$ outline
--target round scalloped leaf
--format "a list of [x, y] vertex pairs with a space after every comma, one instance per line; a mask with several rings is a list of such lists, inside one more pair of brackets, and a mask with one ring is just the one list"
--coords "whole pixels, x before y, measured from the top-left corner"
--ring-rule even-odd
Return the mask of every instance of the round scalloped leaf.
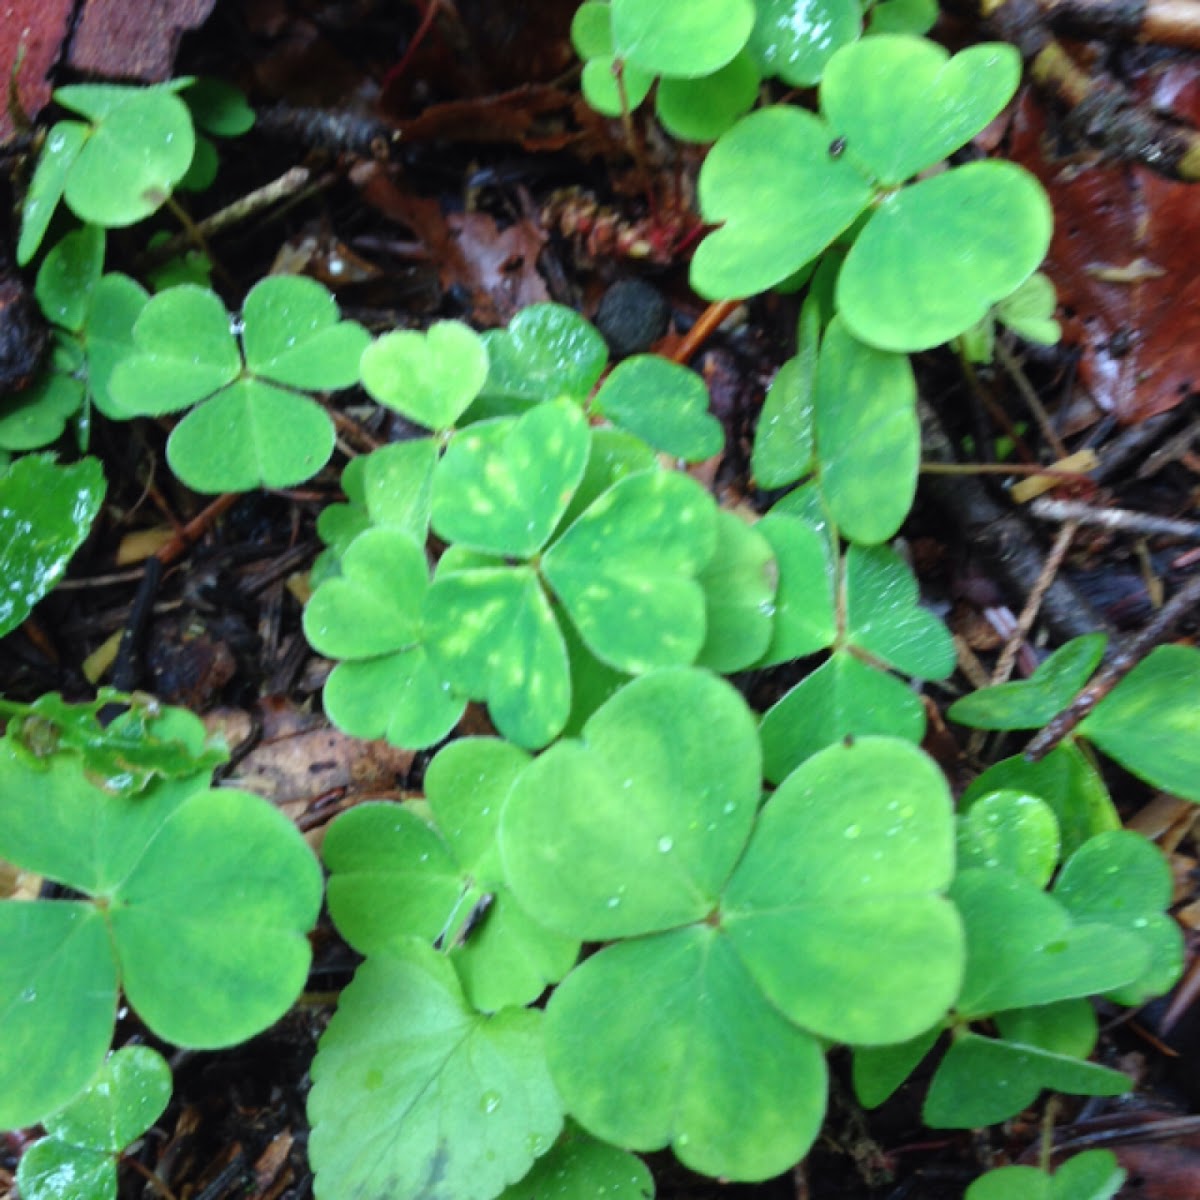
[[932, 29], [940, 13], [936, 0], [884, 0], [871, 8], [868, 20], [867, 34], [873, 36], [884, 34], [903, 34], [922, 35]]
[[651, 1150], [670, 1145], [682, 1163], [701, 1173], [737, 1181], [763, 1180], [781, 1172], [804, 1156], [818, 1133], [825, 1110], [827, 1082], [824, 1055], [817, 1041], [785, 1020], [764, 997], [725, 937], [712, 927], [694, 926], [607, 947], [584, 962], [555, 990], [546, 1011], [547, 1057], [568, 1111], [592, 1134], [633, 1150]]
[[246, 133], [253, 127], [255, 116], [242, 91], [223, 80], [211, 77], [201, 77], [190, 83], [182, 92], [182, 97], [190, 110], [196, 125], [207, 132], [220, 137], [233, 137]]
[[839, 311], [848, 328], [862, 341], [885, 350], [910, 352], [934, 348], [971, 328], [1034, 272], [1048, 249], [1054, 219], [1046, 193], [1033, 175], [1009, 162], [975, 162], [930, 177], [883, 197], [852, 247], [839, 276], [836, 293]]
[[66, 1103], [88, 1083], [102, 1063], [111, 1040], [117, 1000], [117, 970], [108, 931], [102, 915], [93, 905], [77, 901], [0, 901], [0, 942], [5, 948], [0, 964], [0, 1010], [5, 1034], [0, 1041], [0, 1130], [15, 1130], [38, 1123]]
[[817, 304], [805, 301], [798, 326], [796, 355], [783, 363], [769, 388], [756, 426], [750, 467], [758, 485], [765, 488], [783, 487], [796, 481], [813, 469], [814, 431], [814, 388], [821, 330], [820, 314]]
[[774, 512], [760, 520], [755, 527], [772, 546], [777, 564], [778, 578], [774, 606], [774, 628], [771, 642], [758, 665], [769, 666], [815, 653], [833, 644], [837, 634], [833, 589], [833, 568], [826, 539], [800, 518]]
[[133, 329], [149, 298], [144, 288], [128, 276], [114, 272], [103, 276], [95, 288], [84, 334], [87, 359], [87, 386], [93, 401], [101, 413], [113, 420], [125, 419], [128, 414], [120, 410], [110, 396], [109, 385], [112, 374], [118, 362], [135, 352]]
[[341, 995], [338, 1010], [323, 1036], [312, 1069], [313, 1086], [307, 1106], [312, 1128], [310, 1154], [323, 1200], [353, 1200], [367, 1196], [401, 1200], [417, 1200], [437, 1189], [456, 1200], [488, 1200], [525, 1175], [538, 1155], [549, 1148], [562, 1126], [562, 1105], [545, 1065], [541, 1012], [510, 1008], [486, 1018], [473, 1011], [463, 997], [452, 966], [429, 947], [413, 942], [367, 959]]
[[1130, 1091], [1134, 1082], [1125, 1074], [1072, 1057], [1048, 1052], [1032, 1046], [985, 1038], [967, 1031], [952, 1043], [933, 1077], [922, 1113], [926, 1124], [940, 1128], [975, 1128], [1002, 1122], [1032, 1104], [1043, 1089], [1072, 1094], [1115, 1096]]
[[514, 783], [501, 819], [500, 844], [507, 878], [521, 904], [550, 927], [589, 941], [634, 936], [705, 917], [715, 907], [721, 888], [744, 846], [761, 791], [760, 753], [752, 714], [733, 687], [703, 671], [682, 668], [659, 671], [631, 682], [598, 709], [584, 726], [582, 740], [559, 741], [531, 764]]
[[1065, 864], [1054, 886], [1054, 896], [1078, 921], [1100, 923], [1131, 932], [1141, 939], [1151, 958], [1143, 975], [1110, 996], [1119, 1003], [1133, 1007], [1168, 991], [1178, 979], [1184, 966], [1182, 933], [1176, 922], [1164, 912], [1172, 901], [1172, 880], [1170, 868], [1158, 848], [1140, 835], [1123, 829], [1097, 835], [1078, 849]]
[[361, 374], [364, 387], [374, 399], [420, 425], [439, 431], [449, 430], [477, 396], [488, 377], [489, 357], [482, 338], [462, 322], [445, 321], [433, 324], [425, 334], [409, 331], [390, 331], [371, 344], [362, 356]]
[[62, 368], [76, 354], [56, 347], [52, 355], [52, 368], [33, 386], [22, 392], [0, 398], [0, 449], [12, 452], [22, 452], [42, 448], [56, 441], [64, 432], [68, 420], [79, 410], [85, 391], [83, 383]]
[[577, 10], [571, 24], [570, 35], [573, 47], [580, 58], [589, 59], [612, 54], [611, 6], [606, 0], [587, 0]]
[[385, 737], [391, 745], [408, 749], [420, 749], [437, 744], [456, 727], [466, 707], [467, 698], [453, 691], [432, 663], [424, 646], [418, 645], [406, 650], [370, 659], [342, 662], [333, 669], [323, 691], [323, 705], [329, 718], [339, 730], [357, 738], [371, 739]]
[[706, 630], [705, 640], [695, 664], [726, 675], [750, 667], [761, 658], [773, 636], [776, 586], [778, 574], [772, 545], [759, 531], [732, 512], [719, 510], [717, 514], [717, 545], [712, 558], [698, 576], [705, 598]]
[[49, 1135], [63, 1142], [98, 1151], [119, 1152], [139, 1137], [164, 1111], [171, 1096], [172, 1078], [170, 1068], [162, 1055], [148, 1046], [130, 1045], [112, 1053], [86, 1088], [66, 1106], [44, 1122]]
[[362, 955], [376, 954], [412, 936], [432, 941], [442, 930], [464, 893], [464, 875], [438, 832], [410, 808], [396, 803], [379, 801], [361, 804], [340, 815], [330, 826], [322, 846], [322, 857], [330, 876], [327, 889], [328, 911], [342, 937]]
[[895, 677], [868, 665], [841, 650], [802, 680], [764, 714], [760, 728], [764, 759], [764, 777], [777, 784], [809, 757], [849, 736], [880, 735], [901, 738], [919, 745], [925, 730], [925, 713], [919, 697]]
[[424, 550], [407, 532], [391, 526], [365, 529], [342, 553], [340, 575], [321, 584], [305, 606], [303, 623], [306, 639], [319, 654], [340, 659], [367, 659], [406, 648], [419, 641], [422, 623], [422, 607], [428, 584], [428, 570]]
[[967, 965], [962, 990], [954, 1007], [967, 1019], [982, 1018], [1002, 1010], [1035, 1006], [1059, 1000], [1106, 992], [1135, 981], [1147, 969], [1148, 951], [1136, 934], [1100, 924], [1076, 924], [1065, 907], [1034, 884], [1003, 871], [973, 868], [962, 871], [953, 883], [952, 894], [967, 930]]
[[754, 22], [754, 0], [613, 0], [611, 7], [613, 49], [616, 55], [648, 72], [669, 77], [693, 78], [713, 73], [730, 61], [745, 46]]
[[330, 460], [335, 442], [334, 424], [323, 408], [307, 396], [255, 379], [240, 379], [190, 412], [171, 433], [167, 448], [168, 463], [181, 481], [198, 492], [211, 493], [289, 487], [311, 478]]
[[428, 536], [431, 509], [433, 472], [438, 458], [438, 447], [433, 438], [417, 438], [407, 441], [381, 446], [365, 458], [363, 472], [363, 498], [370, 521], [375, 525], [394, 526], [411, 534], [415, 540], [423, 544]]
[[1031, 1008], [1010, 1010], [995, 1015], [994, 1022], [1000, 1035], [1007, 1041], [1031, 1045], [1044, 1050], [1077, 1058], [1087, 1058], [1096, 1046], [1099, 1034], [1099, 1023], [1090, 999], [1078, 997]]
[[617, 365], [602, 385], [593, 402], [592, 409], [662, 452], [689, 462], [697, 462], [719, 453], [724, 443], [722, 424], [709, 412], [709, 394], [703, 379], [693, 370], [656, 355], [645, 354], [632, 356]]
[[[602, 115], [617, 118], [627, 111], [632, 112], [642, 103], [654, 82], [655, 76], [630, 63], [618, 64], [618, 60], [611, 54], [589, 59], [584, 65], [580, 79], [581, 90], [589, 106]], [[620, 83], [617, 73], [620, 69]]]
[[941, 770], [915, 746], [893, 738], [864, 738], [829, 747], [808, 759], [784, 781], [767, 802], [722, 901], [722, 924], [739, 956], [772, 1003], [792, 1021], [827, 1038], [859, 1044], [880, 1044], [912, 1038], [943, 1016], [958, 993], [963, 967], [963, 934], [958, 916], [943, 894], [955, 870], [952, 801]]
[[1038, 763], [1030, 763], [1021, 755], [1002, 760], [989, 768], [968, 786], [960, 803], [965, 808], [987, 793], [999, 789], [1016, 789], [1044, 800], [1054, 812], [1060, 828], [1063, 855], [1069, 855], [1095, 834], [1122, 827], [1121, 822], [1101, 777], [1093, 764], [1076, 743], [1070, 741], [1060, 745]]
[[[232, 788], [198, 792], [173, 811], [134, 868], [111, 895], [109, 917], [126, 995], [148, 1027], [163, 1039], [194, 1048], [216, 1048], [246, 1040], [281, 1017], [302, 990], [312, 956], [306, 935], [316, 919], [321, 904], [322, 880], [319, 864], [293, 824], [262, 798]], [[181, 990], [180, 979], [203, 982]]]
[[21, 226], [16, 255], [19, 267], [27, 265], [38, 250], [64, 190], [67, 176], [87, 141], [89, 130], [86, 124], [74, 121], [60, 121], [52, 127], [44, 144], [22, 208]]
[[1039, 729], [1071, 702], [1099, 664], [1108, 637], [1102, 633], [1094, 633], [1073, 639], [1057, 650], [1041, 663], [1029, 679], [1010, 682], [982, 689], [963, 697], [951, 706], [947, 713], [952, 720], [978, 728], [993, 730]]
[[254, 374], [287, 386], [313, 390], [333, 390], [350, 386], [358, 381], [360, 360], [371, 339], [369, 333], [354, 321], [341, 321], [338, 306], [328, 291], [317, 281], [306, 277], [281, 275], [264, 278], [251, 289], [243, 303], [243, 343], [247, 366]]
[[614, 1146], [597, 1140], [569, 1122], [567, 1128], [557, 1143], [539, 1159], [525, 1178], [502, 1193], [498, 1200], [594, 1200], [599, 1195], [613, 1200], [653, 1200], [655, 1193], [653, 1177], [643, 1161], [636, 1156]]
[[431, 659], [446, 681], [459, 693], [487, 703], [492, 720], [503, 735], [523, 747], [533, 749], [547, 744], [562, 730], [570, 710], [570, 677], [566, 649], [554, 614], [536, 573], [528, 568], [501, 567], [464, 570], [437, 577], [426, 596], [426, 643]]
[[1154, 786], [1193, 801], [1200, 802], [1200, 652], [1193, 647], [1168, 645], [1157, 647], [1106, 695], [1080, 726], [1078, 732], [1127, 769]]
[[489, 359], [488, 377], [479, 396], [490, 412], [518, 412], [540, 401], [566, 397], [583, 402], [600, 376], [609, 358], [604, 338], [587, 320], [569, 308], [555, 304], [536, 304], [523, 309], [504, 330], [489, 331], [482, 335]]
[[698, 196], [704, 221], [723, 226], [703, 239], [692, 260], [691, 281], [695, 290], [708, 299], [743, 297], [776, 286], [814, 258], [854, 221], [873, 196], [869, 182], [847, 157], [831, 158], [828, 151], [835, 135], [823, 121], [805, 110], [779, 105], [749, 115], [718, 140], [707, 157], [699, 175]]
[[95, 226], [85, 226], [64, 236], [47, 254], [38, 271], [35, 287], [37, 301], [47, 319], [61, 327], [77, 333], [82, 329], [91, 304], [92, 293], [101, 276], [105, 249], [105, 236], [103, 230]]
[[70, 1145], [52, 1137], [46, 1137], [33, 1144], [23, 1154], [17, 1169], [17, 1182], [22, 1200], [112, 1200], [117, 1194], [117, 1165], [111, 1154]]
[[1125, 1179], [1126, 1172], [1118, 1166], [1117, 1159], [1109, 1150], [1091, 1150], [1077, 1155], [1062, 1165], [1052, 1177], [1030, 1166], [1010, 1166], [991, 1170], [972, 1183], [965, 1194], [964, 1200], [1109, 1200], [1117, 1193]]
[[851, 544], [846, 553], [844, 575], [848, 642], [870, 653], [898, 671], [923, 679], [943, 679], [953, 671], [956, 660], [952, 639], [943, 622], [919, 605], [919, 591], [910, 567], [887, 546], [862, 547]]
[[629, 433], [607, 426], [601, 426], [591, 429], [591, 447], [584, 475], [560, 521], [556, 534], [565, 530], [605, 491], [625, 476], [660, 468], [655, 451], [641, 439]]
[[0, 635], [8, 632], [24, 621], [36, 603], [52, 589], [62, 575], [75, 552], [87, 537], [105, 494], [105, 483], [99, 461], [89, 457], [69, 466], [57, 466], [51, 454], [24, 456], [0, 474]]
[[475, 425], [455, 437], [433, 471], [432, 524], [439, 537], [467, 548], [502, 557], [530, 558], [544, 546], [559, 522], [583, 476], [589, 452], [590, 438], [587, 422], [580, 408], [569, 400], [541, 404], [517, 418], [505, 418]]
[[692, 479], [676, 472], [651, 471], [624, 477], [599, 497], [551, 547], [542, 560], [543, 576], [559, 598], [588, 648], [603, 662], [633, 675], [661, 666], [692, 663], [705, 641], [705, 597], [697, 577], [711, 558], [716, 546], [716, 506], [710, 495]]
[[828, 327], [820, 348], [814, 395], [815, 435], [821, 492], [830, 513], [847, 540], [866, 545], [881, 543], [894, 536], [910, 509], [915, 495], [920, 456], [920, 430], [916, 409], [916, 383], [908, 356], [888, 353], [864, 344], [849, 333], [837, 316]]
[[863, 39], [840, 49], [827, 64], [820, 95], [822, 113], [836, 133], [846, 139], [847, 152], [870, 170], [884, 185], [896, 185], [954, 153], [984, 128], [1008, 103], [1021, 80], [1021, 54], [1008, 44], [990, 43], [973, 46], [951, 57], [940, 45], [920, 37], [886, 34]]
[[759, 71], [749, 53], [743, 51], [713, 74], [694, 79], [665, 78], [660, 81], [656, 95], [656, 111], [661, 124], [677, 139], [697, 142], [712, 142], [727, 131], [737, 119], [750, 110], [756, 101], [761, 80]]
[[853, 0], [756, 0], [757, 16], [747, 49], [765, 77], [777, 77], [793, 87], [810, 87], [819, 82], [828, 61], [835, 51], [859, 37], [862, 21], [861, 7]]
[[[130, 225], [156, 212], [188, 170], [193, 158], [195, 138], [191, 117], [186, 105], [176, 96], [164, 89], [126, 89], [127, 97], [98, 118], [66, 177], [63, 195], [67, 205], [83, 222], [110, 227]], [[81, 110], [80, 100], [88, 86], [58, 88], [54, 98], [66, 107]]]
[[[140, 415], [158, 416], [177, 411], [209, 396], [237, 378], [242, 368], [241, 355], [231, 330], [229, 315], [215, 292], [185, 283], [160, 293], [147, 302], [133, 327], [134, 353], [115, 364], [109, 382], [109, 399], [120, 417]], [[217, 435], [222, 456], [237, 448], [228, 435]]]
[[1040, 888], [1047, 884], [1059, 861], [1060, 843], [1058, 823], [1051, 808], [1037, 797], [1015, 790], [998, 790], [979, 797], [959, 818], [958, 839], [958, 868], [1002, 868]]

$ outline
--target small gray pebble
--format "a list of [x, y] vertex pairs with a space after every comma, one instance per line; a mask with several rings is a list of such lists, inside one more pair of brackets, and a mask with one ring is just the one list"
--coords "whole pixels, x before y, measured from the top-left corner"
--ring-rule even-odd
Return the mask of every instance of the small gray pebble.
[[670, 307], [660, 290], [638, 278], [616, 281], [605, 293], [596, 312], [595, 324], [605, 339], [614, 358], [619, 359], [647, 351], [666, 332], [670, 317]]

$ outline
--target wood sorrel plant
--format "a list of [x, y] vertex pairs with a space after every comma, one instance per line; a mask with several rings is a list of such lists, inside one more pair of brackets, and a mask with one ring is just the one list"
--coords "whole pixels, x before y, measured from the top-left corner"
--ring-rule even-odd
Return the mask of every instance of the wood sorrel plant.
[[[42, 389], [0, 412], [0, 448], [44, 446], [92, 405], [109, 419], [183, 412], [167, 454], [182, 479], [200, 491], [288, 485], [319, 471], [333, 448], [330, 420], [309, 394], [355, 384], [429, 433], [351, 461], [342, 476], [347, 503], [327, 508], [303, 627], [316, 651], [338, 660], [323, 695], [328, 716], [346, 732], [418, 748], [445, 740], [470, 701], [484, 703], [500, 736], [453, 740], [431, 760], [421, 801], [362, 804], [331, 823], [323, 848], [331, 918], [364, 962], [342, 997], [313, 1065], [311, 1154], [319, 1200], [652, 1195], [654, 1182], [634, 1153], [668, 1147], [690, 1168], [729, 1180], [762, 1180], [805, 1156], [825, 1117], [828, 1048], [850, 1046], [860, 1101], [879, 1104], [947, 1036], [925, 1103], [931, 1125], [983, 1124], [1013, 1116], [1047, 1087], [1093, 1095], [1126, 1090], [1127, 1077], [1087, 1061], [1098, 1036], [1090, 996], [1135, 1004], [1170, 987], [1182, 963], [1166, 865], [1151, 845], [1122, 830], [1089, 750], [1094, 746], [1152, 783], [1196, 800], [1200, 654], [1174, 646], [1153, 653], [1041, 764], [1011, 758], [984, 772], [955, 811], [943, 771], [920, 749], [926, 714], [912, 682], [949, 676], [954, 647], [888, 543], [911, 508], [920, 453], [910, 353], [952, 340], [983, 354], [994, 320], [1051, 342], [1053, 301], [1033, 274], [1049, 240], [1049, 205], [1032, 177], [1004, 162], [941, 166], [1005, 106], [1019, 79], [1019, 57], [1004, 45], [947, 52], [898, 28], [919, 6], [878, 5], [866, 39], [856, 0], [821, 0], [822, 21], [791, 21], [796, 5], [767, 0], [585, 3], [575, 23], [587, 97], [607, 112], [629, 112], [651, 89], [662, 122], [683, 137], [717, 140], [700, 175], [701, 214], [715, 226], [693, 261], [693, 285], [711, 298], [805, 286], [795, 349], [767, 396], [751, 459], [760, 484], [792, 490], [759, 521], [726, 511], [677, 465], [719, 454], [722, 438], [699, 375], [649, 354], [608, 366], [602, 337], [573, 311], [539, 304], [483, 336], [453, 321], [370, 340], [313, 281], [273, 277], [251, 288], [236, 319], [209, 288], [187, 283], [149, 297], [138, 282], [104, 270], [104, 226], [130, 224], [209, 171], [194, 128], [237, 133], [246, 115], [225, 91], [199, 86], [64, 89], [57, 98], [88, 119], [52, 129], [26, 205], [20, 258], [32, 260], [60, 197], [85, 223], [45, 253], [36, 291], [59, 342]], [[112, 1157], [156, 1115], [163, 1080], [123, 1093], [121, 1054], [106, 1060], [119, 987], [153, 1033], [183, 1045], [209, 1048], [245, 1038], [282, 1013], [301, 987], [320, 893], [315, 862], [292, 828], [254, 796], [207, 786], [214, 761], [193, 718], [136, 703], [113, 724], [53, 696], [15, 707], [0, 749], [0, 855], [81, 893], [80, 899], [0, 902], [0, 1125], [48, 1124], [22, 1166], [22, 1187], [40, 1197], [61, 1162], [95, 1175], [88, 1198], [111, 1195]], [[39, 536], [36, 551], [7, 538], [5, 630], [52, 586], [98, 508], [104, 486], [92, 461], [64, 468], [39, 455], [0, 475], [0, 495]], [[1066, 705], [1095, 669], [1101, 647], [1086, 638], [1057, 652], [1031, 680], [964, 698], [950, 716], [984, 728], [1035, 729]], [[1110, 1157], [1084, 1154], [1057, 1172], [994, 1173], [972, 1187], [971, 1200], [1103, 1197], [1120, 1182]], [[828, 656], [760, 718], [724, 675]], [[777, 105], [743, 116], [769, 78], [816, 90], [819, 112]], [[180, 1000], [176, 971], [217, 982]], [[98, 154], [122, 168], [98, 181]]]

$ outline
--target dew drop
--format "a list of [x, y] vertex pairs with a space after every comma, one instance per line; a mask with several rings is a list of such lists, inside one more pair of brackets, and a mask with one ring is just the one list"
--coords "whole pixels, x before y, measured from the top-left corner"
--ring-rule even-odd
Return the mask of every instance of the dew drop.
[[657, 845], [660, 853], [667, 853], [672, 850], [674, 843], [672, 838], [668, 836], [664, 836], [659, 838]]
[[620, 905], [621, 901], [619, 896], [613, 896], [607, 899], [607, 907], [610, 909], [615, 909]]
[[497, 1111], [501, 1103], [501, 1098], [498, 1092], [493, 1090], [489, 1090], [482, 1094], [480, 1102], [480, 1107], [483, 1112], [490, 1115]]
[[861, 832], [860, 826], [856, 824], [852, 824], [844, 830], [844, 836], [848, 839], [856, 839], [860, 836]]

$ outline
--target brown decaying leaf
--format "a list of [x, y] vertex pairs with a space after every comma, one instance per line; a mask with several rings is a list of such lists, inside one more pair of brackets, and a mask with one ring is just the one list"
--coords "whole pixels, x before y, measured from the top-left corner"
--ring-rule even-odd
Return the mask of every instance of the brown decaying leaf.
[[[6, 97], [19, 51], [24, 47], [24, 56], [17, 78], [17, 87], [20, 104], [28, 118], [34, 118], [49, 101], [52, 87], [48, 77], [60, 54], [74, 6], [73, 0], [10, 0], [0, 6], [0, 69], [3, 73], [2, 86]], [[0, 105], [0, 145], [8, 143], [15, 131], [5, 102]]]
[[87, 74], [149, 82], [159, 82], [169, 77], [182, 33], [199, 27], [207, 18], [215, 5], [215, 0], [84, 0], [70, 47], [69, 65], [76, 70]]

